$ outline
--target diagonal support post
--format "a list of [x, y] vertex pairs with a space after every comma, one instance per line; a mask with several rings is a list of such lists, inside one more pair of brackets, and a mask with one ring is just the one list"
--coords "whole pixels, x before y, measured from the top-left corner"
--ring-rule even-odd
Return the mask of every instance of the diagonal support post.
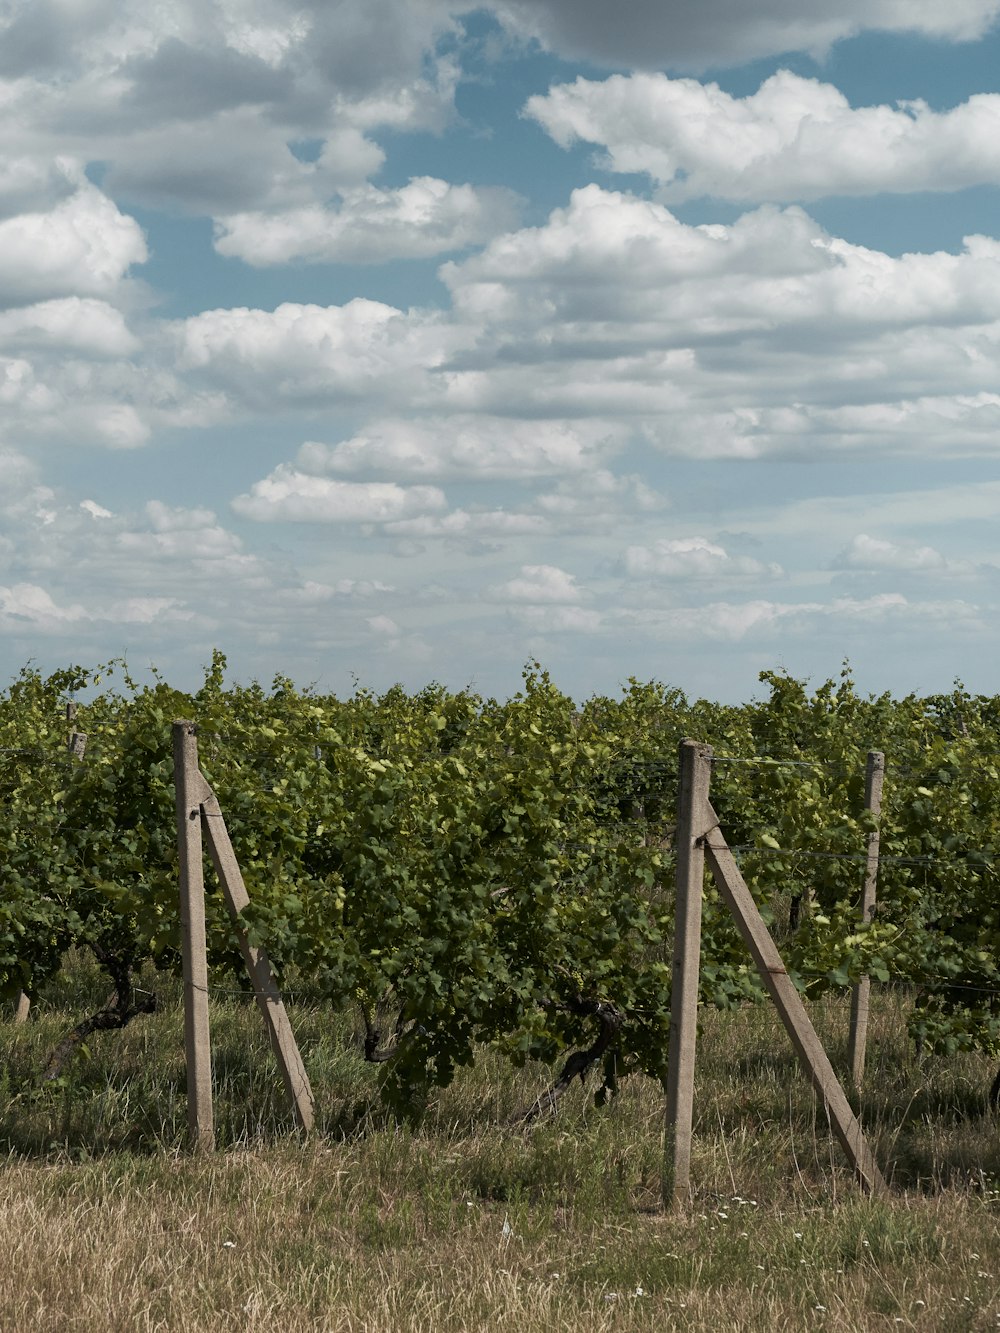
[[707, 859], [720, 894], [729, 907], [805, 1070], [824, 1104], [833, 1130], [863, 1190], [870, 1194], [885, 1191], [886, 1184], [857, 1119], [808, 1016], [801, 998], [782, 962], [781, 958], [731, 852], [718, 827], [718, 820], [709, 806], [712, 829], [704, 839]]
[[238, 942], [281, 1074], [289, 1104], [300, 1128], [307, 1132], [313, 1128], [315, 1117], [314, 1100], [309, 1080], [279, 991], [275, 983], [266, 950], [251, 944], [240, 918], [250, 900], [218, 800], [208, 783], [202, 777], [201, 819], [211, 858], [222, 888], [226, 903], [235, 925]]
[[214, 1143], [202, 841], [203, 834], [235, 928], [236, 936], [279, 1067], [291, 1109], [301, 1130], [310, 1131], [315, 1122], [313, 1093], [265, 950], [251, 944], [240, 916], [250, 901], [218, 800], [201, 771], [197, 751], [197, 726], [191, 721], [177, 721], [173, 727], [181, 896], [182, 953], [184, 970], [185, 1038], [189, 1092], [189, 1131], [192, 1144], [197, 1151], [211, 1151]]

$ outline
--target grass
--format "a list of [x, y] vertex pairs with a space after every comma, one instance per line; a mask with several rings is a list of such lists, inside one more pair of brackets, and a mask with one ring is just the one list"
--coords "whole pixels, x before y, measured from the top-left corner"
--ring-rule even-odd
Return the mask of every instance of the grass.
[[[699, 1051], [692, 1199], [687, 1210], [666, 1214], [659, 1205], [663, 1096], [651, 1081], [628, 1080], [614, 1106], [596, 1112], [583, 1091], [566, 1096], [557, 1117], [524, 1132], [506, 1122], [541, 1089], [547, 1070], [512, 1072], [489, 1052], [436, 1099], [420, 1129], [399, 1129], [378, 1108], [376, 1069], [363, 1063], [350, 1026], [315, 1008], [291, 1011], [317, 1096], [320, 1130], [304, 1143], [292, 1131], [275, 1069], [253, 1007], [224, 997], [212, 1009], [219, 1152], [198, 1158], [187, 1154], [181, 1018], [170, 982], [163, 1012], [96, 1039], [60, 1088], [38, 1089], [47, 1052], [66, 1028], [104, 997], [101, 980], [80, 967], [57, 985], [26, 1026], [0, 1023], [5, 1058], [0, 1066], [0, 1253], [0, 1331], [26, 1330], [290, 1333], [590, 1329], [984, 1330], [1000, 1327], [1000, 1140], [984, 1096], [994, 1070], [978, 1056], [918, 1064], [905, 1040], [905, 1001], [893, 992], [876, 995], [862, 1114], [893, 1193], [875, 1201], [860, 1197], [769, 1008], [705, 1014]], [[812, 1012], [837, 1068], [844, 1065], [845, 1004], [827, 1001]]]

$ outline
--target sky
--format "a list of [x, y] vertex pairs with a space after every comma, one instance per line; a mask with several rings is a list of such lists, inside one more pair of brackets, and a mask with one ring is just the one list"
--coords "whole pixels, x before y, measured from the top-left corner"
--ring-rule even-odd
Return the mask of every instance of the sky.
[[441, 0], [0, 0], [0, 677], [125, 657], [133, 676], [193, 688], [217, 647], [238, 681], [286, 676], [329, 693], [438, 683], [506, 698], [535, 660], [574, 698], [616, 693], [631, 676], [732, 703], [759, 695], [758, 673], [778, 669], [819, 683], [849, 662], [863, 692], [1000, 691], [1000, 0], [509, 0], [477, 7]]

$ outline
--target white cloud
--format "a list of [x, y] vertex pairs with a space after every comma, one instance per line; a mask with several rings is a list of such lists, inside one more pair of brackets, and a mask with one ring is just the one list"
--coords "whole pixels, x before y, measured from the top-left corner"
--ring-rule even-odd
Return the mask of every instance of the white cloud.
[[854, 569], [929, 572], [940, 572], [946, 567], [946, 561], [940, 553], [930, 546], [920, 546], [913, 543], [901, 544], [863, 534], [857, 534], [847, 549], [840, 553], [835, 563], [841, 567]]
[[181, 557], [188, 561], [207, 561], [222, 562], [235, 568], [255, 561], [253, 557], [244, 555], [241, 539], [222, 527], [212, 510], [197, 508], [172, 507], [156, 500], [146, 503], [145, 512], [150, 529], [136, 529], [122, 532], [118, 537], [120, 548], [132, 558], [139, 554], [154, 558], [171, 560]]
[[919, 33], [931, 37], [962, 41], [982, 37], [1000, 12], [997, 0], [959, 0], [945, 7], [936, 0], [768, 0], [764, 3], [734, 5], [728, 0], [705, 0], [683, 7], [656, 0], [631, 0], [626, 13], [600, 0], [498, 0], [496, 11], [518, 33], [529, 33], [560, 54], [591, 60], [599, 65], [701, 69], [712, 66], [745, 64], [756, 58], [803, 50], [822, 55], [832, 43], [866, 29]]
[[275, 213], [249, 212], [217, 218], [215, 248], [222, 255], [237, 257], [256, 267], [293, 262], [379, 263], [395, 258], [424, 258], [477, 245], [515, 224], [518, 210], [516, 197], [510, 191], [451, 184], [431, 177], [420, 177], [397, 189], [382, 189], [369, 184], [343, 191], [334, 206], [319, 203]]
[[[1000, 396], [990, 391], [849, 404], [838, 406], [794, 402], [784, 406], [743, 407], [720, 413], [690, 413], [684, 427], [703, 457], [752, 458], [768, 454], [793, 456], [806, 450], [841, 455], [876, 452], [882, 456], [994, 456], [1000, 428]], [[653, 444], [672, 450], [677, 447], [675, 423], [665, 420], [644, 422], [643, 431]]]
[[335, 596], [366, 598], [378, 593], [390, 593], [395, 591], [394, 586], [378, 580], [359, 580], [347, 578], [338, 580], [331, 590]]
[[441, 268], [460, 312], [497, 324], [549, 322], [550, 352], [562, 355], [603, 338], [606, 356], [658, 349], [668, 332], [673, 347], [743, 334], [765, 335], [780, 328], [827, 325], [838, 339], [848, 327], [962, 320], [972, 323], [995, 321], [1000, 310], [1000, 253], [970, 237], [963, 253], [905, 254], [898, 259], [830, 236], [801, 209], [761, 207], [730, 224], [687, 225], [660, 205], [593, 185], [574, 191], [569, 208], [555, 210], [545, 227], [526, 229], [494, 241], [480, 255]]
[[410, 477], [518, 478], [582, 472], [623, 446], [625, 432], [619, 424], [603, 421], [527, 420], [456, 413], [451, 416], [435, 416], [422, 420], [395, 418], [376, 421], [351, 438], [332, 446], [310, 441], [299, 449], [298, 465], [308, 471], [352, 474], [363, 471]]
[[106, 302], [74, 296], [11, 309], [0, 312], [0, 346], [11, 346], [25, 352], [34, 348], [70, 350], [94, 357], [119, 357], [131, 355], [139, 350], [140, 342], [130, 331], [121, 313]]
[[[290, 209], [329, 197], [331, 186], [365, 179], [380, 164], [382, 152], [364, 133], [383, 125], [401, 131], [442, 129], [451, 117], [458, 69], [455, 56], [440, 45], [461, 35], [446, 0], [350, 0], [332, 5], [294, 0], [217, 0], [156, 6], [137, 0], [66, 5], [55, 0], [9, 0], [0, 19], [0, 80], [6, 76], [7, 149], [20, 165], [0, 175], [0, 214], [5, 196], [30, 207], [47, 183], [26, 164], [71, 149], [106, 164], [105, 188], [146, 206], [221, 214], [265, 208]], [[317, 162], [300, 160], [299, 146], [326, 145]]]
[[287, 520], [301, 522], [339, 523], [383, 523], [413, 515], [442, 509], [446, 504], [444, 495], [438, 488], [427, 486], [402, 487], [394, 483], [355, 483], [311, 476], [281, 464], [270, 476], [255, 483], [249, 494], [238, 496], [233, 502], [233, 509], [242, 516], [260, 521]]
[[756, 93], [743, 98], [732, 97], [714, 84], [650, 74], [612, 77], [600, 83], [581, 78], [529, 99], [526, 109], [563, 148], [579, 140], [604, 147], [602, 164], [617, 172], [646, 172], [660, 184], [659, 196], [666, 202], [711, 196], [743, 201], [808, 201], [826, 196], [956, 190], [975, 185], [1000, 183], [1000, 95], [980, 94], [948, 112], [937, 112], [920, 102], [853, 108], [835, 87], [782, 70], [768, 78]]
[[79, 602], [59, 607], [45, 588], [31, 583], [21, 583], [10, 587], [0, 586], [0, 624], [9, 629], [18, 627], [18, 622], [25, 622], [42, 631], [55, 629], [67, 623], [72, 623], [89, 618], [86, 610]]
[[380, 578], [333, 578], [302, 577], [283, 555], [256, 555], [207, 508], [175, 506], [153, 499], [141, 513], [115, 512], [93, 499], [68, 503], [63, 495], [38, 485], [34, 468], [25, 460], [0, 451], [0, 503], [9, 540], [0, 541], [0, 622], [12, 652], [32, 652], [32, 633], [64, 639], [76, 661], [85, 653], [107, 652], [109, 632], [116, 626], [128, 631], [129, 652], [171, 648], [170, 627], [182, 621], [187, 627], [185, 642], [202, 635], [218, 644], [220, 627], [245, 642], [301, 625], [302, 612], [342, 598], [343, 624], [360, 623], [394, 591]]
[[10, 587], [0, 586], [0, 624], [6, 631], [16, 633], [27, 628], [40, 633], [59, 634], [71, 627], [106, 624], [125, 625], [148, 625], [161, 620], [189, 620], [193, 614], [183, 609], [177, 599], [170, 597], [135, 597], [109, 602], [94, 601], [88, 606], [80, 602], [58, 603], [47, 589], [37, 584], [23, 583]]
[[892, 256], [831, 237], [801, 209], [765, 206], [728, 224], [688, 226], [659, 204], [590, 186], [574, 192], [568, 208], [555, 210], [546, 224], [499, 238], [471, 259], [441, 267], [459, 320], [480, 330], [474, 355], [454, 354], [443, 380], [448, 402], [458, 410], [497, 413], [516, 400], [522, 415], [616, 418], [669, 452], [718, 457], [837, 450], [894, 439], [905, 450], [932, 448], [935, 437], [948, 449], [990, 452], [1000, 325], [1000, 245], [970, 236], [961, 252]]
[[549, 529], [544, 517], [502, 510], [469, 510], [458, 508], [441, 517], [426, 514], [413, 518], [396, 520], [386, 523], [385, 532], [391, 536], [418, 540], [436, 538], [452, 539], [475, 543], [519, 536], [541, 535]]
[[555, 566], [547, 565], [523, 565], [519, 576], [500, 585], [496, 590], [496, 595], [503, 600], [537, 603], [574, 603], [580, 599], [580, 591], [576, 585], [575, 576]]
[[572, 474], [560, 480], [554, 490], [537, 496], [535, 506], [563, 531], [575, 531], [592, 534], [602, 529], [619, 528], [622, 522], [637, 519], [667, 506], [666, 499], [637, 474], [616, 475], [607, 468], [594, 468], [588, 471]]
[[384, 615], [379, 615], [367, 618], [367, 622], [371, 630], [378, 635], [389, 636], [395, 636], [399, 634], [399, 627], [396, 622], [389, 617]]
[[777, 577], [783, 572], [778, 564], [766, 565], [750, 557], [729, 554], [725, 548], [702, 537], [659, 539], [650, 546], [633, 545], [627, 548], [624, 558], [625, 571], [629, 576], [642, 579], [661, 578], [681, 580], [698, 579], [764, 577]]
[[244, 308], [210, 310], [176, 325], [180, 369], [196, 371], [250, 406], [269, 411], [287, 400], [301, 407], [317, 401], [355, 401], [377, 394], [380, 401], [400, 396], [410, 404], [427, 390], [426, 374], [441, 365], [456, 334], [434, 313], [405, 313], [382, 303], [358, 298], [338, 307], [282, 303], [273, 312]]
[[182, 622], [194, 619], [195, 613], [191, 610], [183, 607], [177, 598], [169, 597], [135, 597], [113, 603], [105, 612], [95, 617], [109, 620], [116, 624], [135, 625], [149, 625], [159, 622]]
[[104, 296], [114, 292], [131, 266], [146, 262], [147, 252], [143, 232], [134, 219], [121, 213], [107, 196], [79, 176], [73, 193], [45, 211], [20, 213], [0, 221], [0, 306], [69, 295]]

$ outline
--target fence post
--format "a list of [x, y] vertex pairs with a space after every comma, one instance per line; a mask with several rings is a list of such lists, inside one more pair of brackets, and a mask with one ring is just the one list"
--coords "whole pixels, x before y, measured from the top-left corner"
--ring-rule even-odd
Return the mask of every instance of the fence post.
[[185, 1044], [188, 1093], [188, 1123], [191, 1145], [197, 1152], [209, 1152], [214, 1148], [211, 1057], [210, 1047], [201, 809], [204, 783], [199, 770], [195, 723], [179, 719], [172, 726], [179, 864]]
[[689, 1194], [697, 1020], [704, 857], [703, 839], [708, 827], [708, 804], [712, 749], [689, 739], [681, 742], [677, 833], [676, 900], [671, 995], [671, 1013], [667, 1070], [665, 1082], [666, 1102], [662, 1190], [665, 1207], [679, 1205]]
[[76, 731], [75, 724], [77, 713], [77, 705], [72, 701], [66, 704], [66, 720], [71, 729], [67, 744], [68, 752], [78, 758], [83, 758], [85, 754], [87, 741], [87, 734]]
[[[860, 1087], [865, 1067], [870, 991], [870, 978], [866, 975], [861, 977], [852, 990], [849, 1037], [849, 1057], [852, 1081], [856, 1089]], [[867, 855], [861, 903], [861, 920], [866, 923], [872, 920], [876, 900], [880, 842], [879, 830], [868, 833]], [[865, 797], [865, 808], [877, 819], [880, 814], [885, 762], [884, 753], [873, 751], [868, 754], [866, 774]]]

